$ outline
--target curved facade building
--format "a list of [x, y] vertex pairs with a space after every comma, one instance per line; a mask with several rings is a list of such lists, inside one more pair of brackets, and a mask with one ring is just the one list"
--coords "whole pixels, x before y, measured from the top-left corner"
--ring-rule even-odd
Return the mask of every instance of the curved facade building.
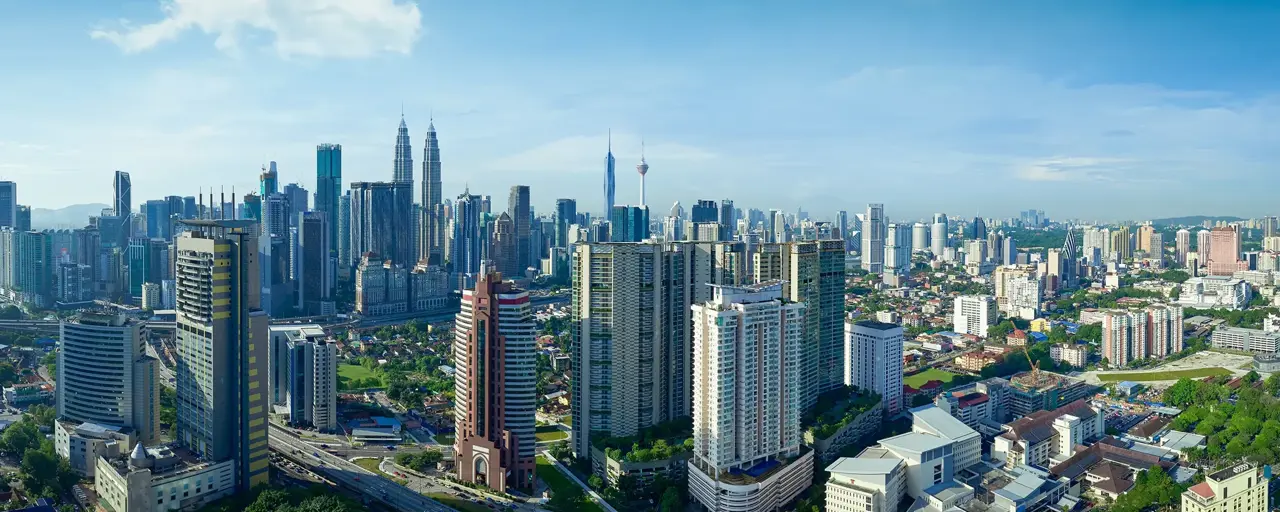
[[57, 379], [57, 409], [59, 419], [133, 428], [137, 433], [137, 440], [146, 444], [155, 441], [158, 430], [159, 390], [158, 361], [145, 354], [145, 330], [142, 324], [118, 312], [95, 311], [83, 313], [61, 324], [61, 349], [58, 354]]

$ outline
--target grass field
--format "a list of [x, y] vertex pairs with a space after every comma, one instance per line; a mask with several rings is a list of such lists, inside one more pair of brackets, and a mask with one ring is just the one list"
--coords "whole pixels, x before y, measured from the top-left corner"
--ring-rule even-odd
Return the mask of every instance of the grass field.
[[340, 364], [338, 367], [339, 378], [343, 380], [349, 380], [373, 378], [378, 379], [378, 376], [370, 370], [360, 365]]
[[[562, 490], [576, 487], [578, 486], [556, 468], [544, 456], [538, 455], [536, 463], [536, 468], [535, 473], [537, 478], [543, 481], [550, 489], [552, 493], [558, 492]], [[586, 500], [579, 509], [587, 512], [603, 512], [602, 508], [586, 496]]]
[[555, 427], [555, 426], [546, 425], [536, 427], [535, 436], [537, 441], [558, 441], [569, 437], [568, 433]]
[[957, 374], [933, 368], [924, 371], [905, 378], [903, 383], [917, 389], [921, 386], [932, 380], [938, 380], [945, 384], [951, 381]]
[[1198, 368], [1183, 370], [1167, 371], [1112, 373], [1098, 374], [1099, 381], [1108, 382], [1132, 381], [1136, 382], [1176, 380], [1183, 378], [1189, 378], [1193, 379], [1213, 376], [1230, 375], [1232, 371], [1219, 367], [1212, 367], [1208, 368]]
[[479, 504], [442, 493], [428, 493], [427, 496], [436, 501], [455, 510], [462, 512], [491, 512], [489, 508]]
[[443, 445], [453, 445], [455, 438], [455, 434], [438, 434], [433, 437], [437, 443]]

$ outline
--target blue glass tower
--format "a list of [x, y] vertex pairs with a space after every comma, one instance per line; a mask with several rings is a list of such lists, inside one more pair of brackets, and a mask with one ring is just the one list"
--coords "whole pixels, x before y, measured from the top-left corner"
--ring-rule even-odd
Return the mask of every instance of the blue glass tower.
[[323, 213], [326, 221], [329, 240], [328, 246], [336, 254], [338, 237], [339, 203], [342, 192], [342, 147], [338, 144], [319, 144], [316, 148], [317, 153], [316, 190], [314, 209]]
[[615, 205], [615, 159], [611, 151], [611, 130], [609, 134], [608, 152], [605, 161], [604, 198], [605, 202], [603, 212], [608, 216]]

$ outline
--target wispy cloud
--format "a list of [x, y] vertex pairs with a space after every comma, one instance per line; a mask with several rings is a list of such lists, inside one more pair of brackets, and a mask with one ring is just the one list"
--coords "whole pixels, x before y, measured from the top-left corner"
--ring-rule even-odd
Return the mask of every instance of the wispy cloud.
[[1038, 160], [1024, 165], [1017, 169], [1016, 176], [1022, 180], [1031, 181], [1044, 181], [1053, 182], [1090, 180], [1095, 181], [1109, 181], [1110, 174], [1123, 170], [1117, 167], [1130, 162], [1124, 159], [1108, 158], [1074, 157], [1063, 157]]
[[127, 53], [146, 51], [194, 29], [216, 36], [215, 47], [230, 54], [241, 51], [243, 42], [255, 32], [269, 33], [274, 37], [273, 48], [282, 57], [300, 56], [323, 57], [364, 57], [385, 52], [408, 54], [422, 33], [421, 14], [415, 2], [396, 0], [161, 0], [160, 6], [165, 16], [159, 21], [138, 25], [128, 20], [119, 20], [117, 28], [99, 27], [90, 32], [91, 38], [110, 41]]

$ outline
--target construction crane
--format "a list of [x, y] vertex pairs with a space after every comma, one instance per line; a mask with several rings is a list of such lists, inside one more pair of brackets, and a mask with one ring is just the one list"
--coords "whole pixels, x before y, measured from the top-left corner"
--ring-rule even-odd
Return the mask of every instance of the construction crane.
[[1030, 354], [1026, 344], [1021, 346], [1021, 347], [1030, 365], [1032, 374], [1032, 381], [1037, 387], [1040, 383], [1038, 362], [1033, 359]]

